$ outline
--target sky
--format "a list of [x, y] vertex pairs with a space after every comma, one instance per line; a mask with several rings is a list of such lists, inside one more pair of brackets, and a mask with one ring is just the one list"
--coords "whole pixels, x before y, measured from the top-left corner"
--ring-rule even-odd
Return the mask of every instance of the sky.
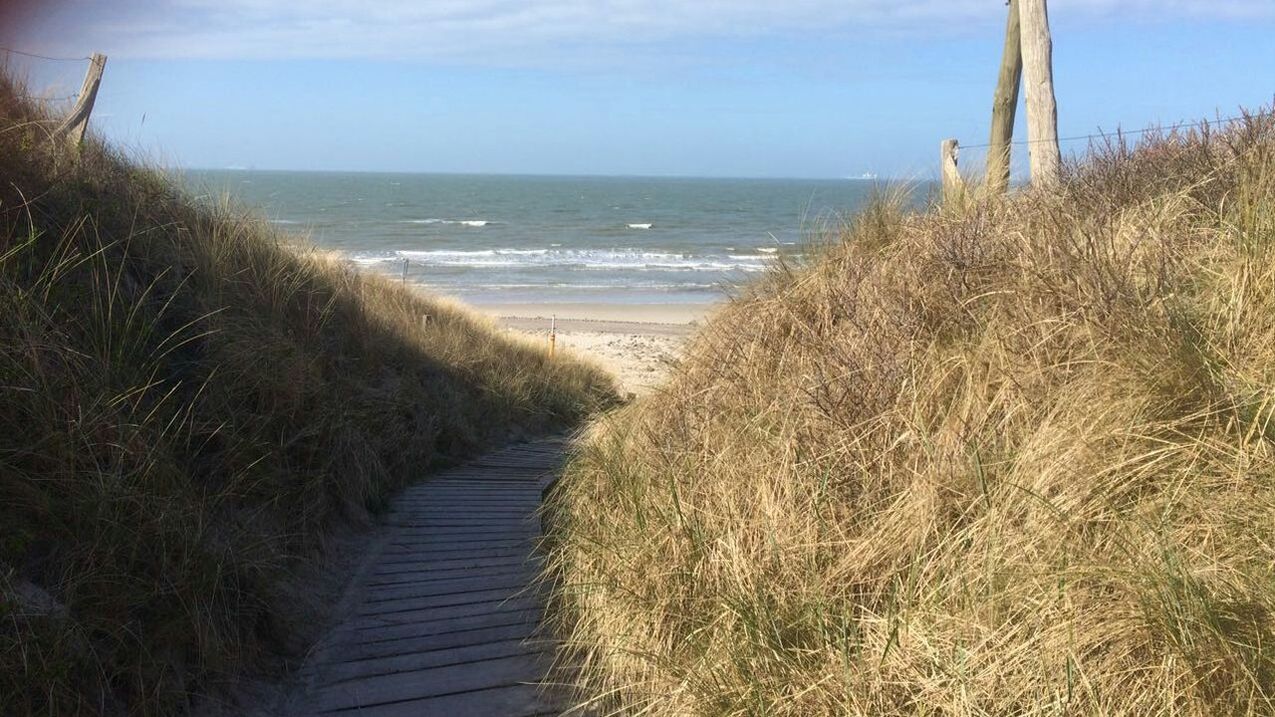
[[[921, 180], [937, 175], [939, 142], [951, 136], [968, 146], [986, 143], [1006, 16], [1004, 0], [321, 0], [287, 3], [268, 0], [0, 0], [0, 46], [57, 57], [81, 57], [98, 50], [109, 57], [91, 126], [139, 157], [168, 166], [307, 170], [835, 178], [870, 174]], [[1051, 0], [1050, 5], [1060, 135], [1065, 137], [1231, 115], [1275, 101], [1275, 0]], [[34, 94], [54, 98], [76, 93], [86, 63], [10, 56], [8, 62]], [[962, 168], [977, 168], [982, 149], [962, 152]], [[1085, 141], [1064, 142], [1064, 154], [1084, 151]], [[1015, 171], [1026, 168], [1026, 151], [1015, 148]]]

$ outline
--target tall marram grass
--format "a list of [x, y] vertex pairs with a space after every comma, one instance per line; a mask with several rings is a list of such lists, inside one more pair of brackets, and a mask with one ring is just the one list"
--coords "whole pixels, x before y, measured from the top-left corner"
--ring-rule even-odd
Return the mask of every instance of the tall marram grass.
[[1230, 127], [1094, 147], [1057, 188], [913, 216], [886, 199], [861, 212], [809, 265], [777, 267], [762, 284], [746, 289], [706, 327], [670, 385], [598, 424], [555, 493], [556, 546], [552, 558], [557, 611], [591, 696], [622, 713], [694, 715], [1271, 714], [1275, 707], [1275, 119], [1262, 113]]
[[316, 615], [293, 579], [336, 527], [361, 521], [395, 489], [438, 463], [465, 456], [516, 433], [527, 435], [571, 424], [614, 398], [610, 380], [593, 368], [509, 342], [478, 320], [377, 277], [355, 273], [336, 258], [292, 246], [265, 223], [228, 206], [197, 203], [161, 176], [92, 141], [78, 153], [49, 143], [49, 121], [31, 108], [13, 85], [0, 81], [0, 615], [0, 714], [166, 714], [181, 711], [206, 684], [254, 667], [268, 654], [299, 650], [300, 627]]

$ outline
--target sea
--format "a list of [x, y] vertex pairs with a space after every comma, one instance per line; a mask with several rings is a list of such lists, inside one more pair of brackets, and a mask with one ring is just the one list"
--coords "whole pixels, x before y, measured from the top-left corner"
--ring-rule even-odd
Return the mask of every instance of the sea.
[[194, 191], [216, 195], [227, 193], [242, 204], [258, 208], [268, 220], [289, 231], [305, 235], [317, 246], [339, 252], [364, 270], [381, 272], [475, 304], [569, 303], [608, 304], [708, 304], [764, 270], [782, 254], [799, 261], [826, 228], [842, 221], [865, 203], [881, 185], [871, 180], [741, 179], [527, 176], [210, 170], [186, 172], [187, 183]]

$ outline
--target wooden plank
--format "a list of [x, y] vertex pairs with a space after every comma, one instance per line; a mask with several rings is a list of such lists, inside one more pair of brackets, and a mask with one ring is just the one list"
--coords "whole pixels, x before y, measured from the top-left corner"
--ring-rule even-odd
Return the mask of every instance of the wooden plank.
[[364, 708], [404, 701], [446, 696], [471, 691], [539, 682], [547, 673], [551, 663], [542, 652], [534, 652], [467, 664], [450, 665], [411, 672], [362, 678], [325, 687], [319, 694], [318, 707], [321, 712], [362, 707]]
[[436, 517], [429, 520], [422, 519], [411, 524], [399, 526], [390, 534], [390, 541], [417, 541], [428, 538], [438, 538], [448, 540], [464, 535], [479, 536], [498, 534], [517, 537], [530, 533], [537, 533], [538, 517], [535, 513], [527, 516], [478, 518], [467, 519], [463, 517], [459, 520]]
[[523, 546], [530, 550], [541, 539], [538, 531], [521, 527], [513, 528], [486, 528], [442, 527], [435, 533], [408, 534], [391, 538], [386, 550], [387, 555], [398, 556], [404, 551], [442, 549], [454, 549], [470, 546], [504, 547]]
[[498, 456], [485, 459], [481, 459], [466, 464], [448, 472], [472, 471], [481, 468], [493, 468], [523, 471], [551, 469], [560, 465], [561, 461], [548, 456], [527, 454], [520, 456]]
[[462, 491], [467, 495], [481, 495], [488, 496], [501, 493], [508, 495], [522, 495], [533, 491], [538, 481], [531, 479], [514, 479], [485, 482], [467, 479], [453, 481], [448, 481], [428, 490], [420, 490], [404, 496], [405, 500], [409, 501], [423, 496], [440, 494], [446, 490], [455, 490]]
[[523, 570], [518, 572], [484, 576], [468, 576], [387, 586], [377, 586], [367, 589], [364, 605], [399, 601], [408, 598], [420, 598], [456, 594], [465, 592], [482, 591], [528, 586], [535, 576], [528, 571]]
[[399, 552], [383, 555], [380, 565], [393, 566], [413, 565], [445, 559], [458, 559], [484, 557], [529, 557], [533, 546], [530, 541], [522, 540], [482, 542], [466, 540], [458, 543], [439, 543], [413, 550], [403, 549]]
[[474, 502], [488, 503], [493, 502], [507, 502], [525, 505], [538, 503], [540, 497], [537, 483], [524, 483], [517, 486], [466, 486], [419, 494], [402, 499], [399, 504], [405, 507], [435, 505], [442, 501], [465, 503]]
[[388, 515], [453, 506], [478, 508], [491, 507], [501, 507], [518, 508], [530, 511], [535, 510], [539, 504], [539, 489], [520, 495], [514, 495], [504, 492], [492, 495], [481, 495], [473, 493], [441, 494], [414, 500], [401, 502]]
[[502, 486], [490, 486], [476, 485], [470, 482], [449, 483], [429, 491], [420, 491], [402, 497], [397, 503], [404, 505], [409, 505], [424, 500], [434, 500], [444, 497], [460, 497], [490, 499], [499, 497], [513, 500], [530, 498], [534, 499], [538, 492], [537, 483], [526, 481], [514, 485]]
[[538, 578], [535, 567], [524, 564], [495, 567], [486, 569], [492, 571], [500, 571], [486, 574], [464, 571], [447, 571], [437, 578], [430, 578], [435, 572], [415, 570], [405, 573], [393, 573], [377, 576], [379, 582], [367, 584], [364, 595], [377, 594], [375, 590], [410, 584], [425, 586], [441, 585], [450, 581], [461, 580], [496, 579], [503, 580], [506, 576], [516, 574], [531, 578]]
[[1034, 186], [1050, 186], [1058, 182], [1061, 176], [1061, 158], [1057, 129], [1057, 109], [1052, 76], [1052, 43], [1048, 21], [1046, 0], [1018, 0], [1024, 83], [1026, 102], [1029, 148], [1032, 182]]
[[459, 509], [447, 510], [434, 511], [420, 515], [407, 515], [395, 517], [395, 522], [387, 524], [391, 527], [401, 530], [418, 530], [423, 526], [435, 521], [449, 519], [453, 521], [492, 522], [504, 522], [514, 525], [535, 521], [537, 512], [522, 511]]
[[477, 508], [470, 508], [467, 513], [444, 510], [433, 510], [412, 515], [410, 523], [400, 529], [428, 530], [439, 525], [440, 521], [448, 521], [459, 524], [471, 524], [494, 523], [513, 525], [519, 525], [532, 522], [539, 511], [535, 509], [519, 511], [505, 511], [485, 512]]
[[425, 518], [442, 513], [457, 515], [474, 515], [481, 514], [504, 515], [530, 515], [539, 511], [539, 506], [529, 501], [523, 501], [519, 503], [500, 502], [494, 503], [464, 503], [459, 502], [436, 503], [413, 508], [405, 508], [386, 515], [387, 521], [412, 523], [416, 519]]
[[510, 499], [467, 501], [457, 497], [444, 497], [417, 507], [403, 508], [388, 515], [401, 516], [424, 517], [439, 514], [476, 514], [525, 515], [539, 508], [538, 501], [530, 499], [511, 500]]
[[512, 637], [470, 643], [450, 644], [439, 647], [431, 647], [398, 654], [329, 664], [322, 669], [322, 678], [326, 685], [363, 678], [382, 676], [528, 654], [543, 651], [547, 647], [528, 640], [526, 635], [516, 635]]
[[406, 613], [417, 613], [428, 610], [443, 608], [460, 607], [478, 604], [497, 603], [517, 598], [531, 590], [526, 584], [498, 585], [463, 590], [364, 602], [355, 610], [355, 614], [362, 617], [373, 617]]
[[436, 536], [417, 539], [409, 538], [405, 542], [389, 544], [383, 552], [387, 560], [400, 561], [406, 557], [418, 556], [420, 557], [431, 556], [435, 553], [446, 551], [476, 551], [506, 549], [520, 549], [529, 555], [541, 538], [538, 534], [527, 532], [521, 536], [506, 534], [486, 538], [480, 535]]
[[459, 544], [448, 544], [435, 546], [427, 550], [409, 551], [384, 558], [380, 561], [381, 565], [393, 566], [416, 565], [442, 559], [464, 559], [482, 557], [496, 557], [529, 556], [529, 546], [526, 541], [500, 541], [496, 544], [474, 545], [470, 540]]
[[469, 577], [496, 577], [510, 574], [535, 575], [539, 568], [524, 561], [515, 561], [510, 563], [486, 568], [467, 568], [415, 570], [374, 576], [376, 577], [367, 581], [368, 588], [404, 584], [423, 584], [445, 580], [460, 576]]
[[351, 647], [385, 644], [411, 639], [419, 639], [487, 627], [520, 624], [538, 625], [540, 614], [538, 605], [533, 607], [497, 610], [467, 616], [446, 618], [439, 620], [379, 626], [376, 631], [351, 629], [346, 630], [348, 638], [345, 644]]
[[[511, 476], [483, 479], [471, 477], [459, 477], [440, 482], [434, 490], [445, 488], [461, 487], [469, 491], [496, 491], [501, 489], [518, 490], [525, 490], [531, 488], [541, 479], [537, 476]], [[428, 494], [431, 490], [420, 490], [411, 495], [417, 495]]]
[[539, 500], [529, 496], [519, 497], [490, 497], [472, 496], [467, 498], [462, 496], [440, 496], [432, 500], [423, 500], [416, 503], [400, 505], [385, 515], [387, 519], [420, 514], [424, 512], [449, 509], [468, 510], [503, 509], [524, 511], [528, 513], [536, 511], [539, 507]]
[[539, 509], [539, 502], [529, 499], [477, 499], [465, 500], [458, 497], [447, 497], [434, 501], [430, 501], [410, 506], [404, 505], [386, 514], [386, 520], [395, 521], [423, 516], [442, 511], [454, 511], [477, 512], [487, 511], [500, 512], [522, 512], [528, 514], [535, 512]]
[[456, 630], [437, 635], [418, 636], [414, 635], [394, 640], [386, 640], [344, 647], [340, 655], [340, 661], [346, 663], [365, 660], [369, 661], [472, 645], [501, 640], [517, 639], [521, 640], [534, 638], [538, 627], [536, 621], [524, 619], [513, 623], [466, 630]]
[[537, 530], [526, 528], [481, 528], [445, 527], [433, 533], [416, 535], [407, 535], [391, 540], [386, 554], [396, 555], [419, 548], [427, 549], [446, 546], [475, 546], [502, 543], [509, 545], [524, 545], [530, 547], [540, 538]]
[[546, 696], [539, 686], [518, 684], [423, 699], [402, 701], [358, 710], [357, 714], [369, 717], [429, 717], [435, 715], [442, 715], [454, 717], [529, 717], [533, 715], [558, 714], [561, 710], [551, 696]]
[[434, 483], [421, 485], [402, 497], [410, 499], [414, 496], [439, 492], [449, 490], [463, 490], [467, 492], [480, 491], [495, 491], [501, 489], [506, 489], [511, 491], [530, 490], [538, 479], [533, 477], [524, 477], [510, 478], [489, 482], [462, 477], [440, 479]]
[[463, 562], [451, 565], [434, 565], [398, 566], [394, 569], [385, 571], [374, 571], [368, 575], [365, 584], [370, 587], [387, 584], [394, 584], [406, 581], [431, 581], [458, 576], [477, 576], [516, 572], [531, 574], [538, 574], [542, 567], [542, 563], [534, 559], [519, 559], [515, 557], [483, 566], [472, 566]]
[[356, 625], [345, 625], [340, 632], [346, 645], [353, 646], [381, 644], [430, 635], [469, 629], [476, 626], [492, 626], [510, 624], [522, 621], [536, 626], [541, 616], [538, 605], [527, 607], [491, 610], [478, 614], [434, 620], [420, 620], [379, 625], [377, 630], [363, 629]]
[[480, 552], [473, 555], [440, 558], [432, 560], [417, 560], [406, 566], [400, 564], [379, 566], [371, 572], [371, 575], [377, 577], [429, 571], [443, 571], [459, 569], [483, 569], [493, 567], [515, 566], [535, 563], [538, 559], [534, 557], [526, 557], [521, 555], [491, 556]]
[[405, 528], [398, 534], [391, 538], [391, 543], [419, 543], [428, 544], [434, 538], [471, 535], [488, 536], [508, 536], [515, 537], [538, 533], [536, 521], [519, 518], [514, 521], [504, 521], [474, 522], [450, 520], [445, 522], [441, 519], [433, 525], [419, 523], [409, 528]]
[[430, 524], [422, 522], [397, 527], [389, 536], [389, 542], [418, 542], [435, 538], [448, 540], [458, 536], [476, 535], [480, 536], [505, 535], [509, 538], [518, 537], [530, 533], [537, 533], [538, 519], [534, 516], [528, 519], [521, 517], [514, 519], [476, 519], [472, 521], [436, 519], [436, 523]]
[[[498, 512], [486, 514], [482, 513], [476, 513], [453, 512], [448, 514], [461, 519], [471, 518], [475, 520], [507, 520], [514, 518], [510, 522], [515, 525], [529, 521], [534, 522], [537, 513], [531, 511], [522, 514]], [[415, 516], [410, 514], [394, 517], [393, 522], [385, 524], [397, 531], [411, 531], [420, 529], [422, 521], [430, 519], [437, 519], [439, 514], [435, 513], [431, 515]]]
[[367, 632], [383, 627], [399, 625], [433, 623], [450, 620], [457, 618], [523, 610], [542, 607], [541, 601], [529, 596], [520, 596], [512, 598], [499, 598], [478, 602], [472, 602], [407, 611], [383, 613], [376, 615], [354, 615], [352, 625], [355, 629]]

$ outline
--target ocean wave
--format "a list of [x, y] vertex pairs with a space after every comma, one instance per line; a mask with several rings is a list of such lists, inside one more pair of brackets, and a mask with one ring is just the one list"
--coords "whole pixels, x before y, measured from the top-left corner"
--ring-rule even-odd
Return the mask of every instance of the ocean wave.
[[614, 291], [618, 289], [639, 289], [645, 291], [704, 290], [718, 289], [722, 284], [710, 282], [648, 282], [635, 285], [611, 283], [584, 283], [560, 281], [550, 281], [539, 283], [524, 282], [520, 283], [492, 283], [434, 284], [438, 286], [449, 286], [461, 289], [482, 290], [500, 290], [505, 291], [535, 289], [562, 289], [592, 291]]
[[501, 248], [472, 250], [400, 250], [388, 252], [354, 253], [349, 255], [352, 262], [365, 265], [400, 262], [404, 259], [426, 266], [483, 269], [488, 268], [535, 268], [576, 270], [647, 271], [651, 270], [678, 271], [751, 272], [764, 270], [772, 257], [763, 254], [751, 255], [702, 255], [634, 249], [561, 249], [544, 248], [526, 249]]
[[400, 261], [397, 257], [374, 256], [346, 255], [347, 260], [355, 264], [369, 266], [390, 262], [396, 262]]
[[630, 223], [626, 226], [631, 229], [639, 229], [648, 230], [653, 227], [653, 223]]
[[461, 225], [471, 227], [479, 228], [498, 223], [490, 220], [466, 220], [448, 219], [429, 218], [425, 219], [420, 219], [402, 220], [398, 223], [405, 224], [419, 224], [430, 225], [434, 224], [451, 225]]

